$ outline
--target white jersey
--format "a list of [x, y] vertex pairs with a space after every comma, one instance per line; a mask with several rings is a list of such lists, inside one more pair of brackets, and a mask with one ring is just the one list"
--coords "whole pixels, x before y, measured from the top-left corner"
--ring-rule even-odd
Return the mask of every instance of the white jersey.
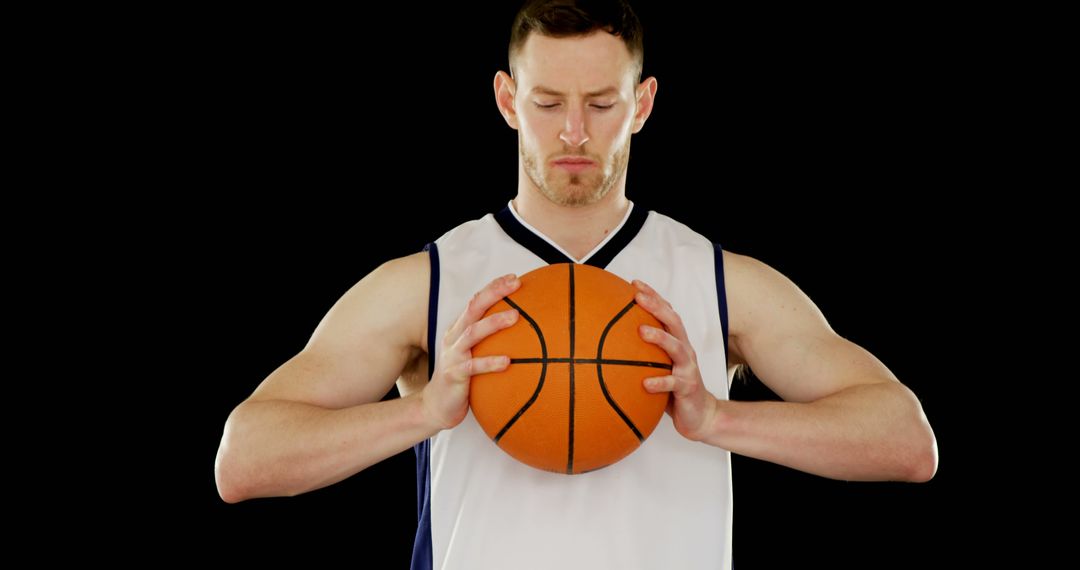
[[[461, 424], [416, 446], [420, 518], [411, 568], [445, 570], [599, 570], [730, 569], [732, 501], [729, 451], [682, 438], [666, 414], [650, 437], [624, 460], [595, 471], [573, 475], [542, 471], [519, 462], [497, 447], [470, 412]], [[590, 254], [577, 262], [598, 266], [627, 280], [642, 279], [670, 301], [683, 320], [709, 392], [726, 400], [730, 383], [726, 360], [727, 316], [721, 249], [672, 218], [631, 207], [620, 226]], [[458, 226], [428, 246], [432, 267], [429, 325], [430, 372], [441, 355], [435, 350], [448, 327], [459, 317], [471, 297], [493, 279], [510, 272], [520, 275], [550, 263], [575, 262], [568, 254], [526, 223], [509, 206], [501, 212]]]

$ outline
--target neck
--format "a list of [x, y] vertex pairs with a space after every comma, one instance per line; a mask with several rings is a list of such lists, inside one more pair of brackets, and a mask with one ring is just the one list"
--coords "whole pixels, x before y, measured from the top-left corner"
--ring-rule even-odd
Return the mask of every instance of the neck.
[[576, 260], [580, 260], [606, 238], [624, 218], [629, 207], [629, 202], [626, 197], [624, 177], [620, 177], [619, 183], [598, 202], [584, 206], [560, 206], [550, 201], [530, 184], [520, 189], [513, 202], [516, 212], [530, 225], [556, 243]]

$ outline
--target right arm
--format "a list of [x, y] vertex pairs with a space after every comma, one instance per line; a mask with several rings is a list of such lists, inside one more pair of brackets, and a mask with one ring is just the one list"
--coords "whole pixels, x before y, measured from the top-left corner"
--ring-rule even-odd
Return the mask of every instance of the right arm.
[[484, 337], [513, 323], [517, 315], [507, 311], [481, 320], [484, 311], [518, 286], [516, 280], [498, 279], [479, 292], [442, 340], [439, 368], [423, 390], [403, 398], [380, 402], [407, 365], [414, 364], [427, 352], [427, 314], [430, 268], [427, 254], [422, 253], [388, 262], [363, 279], [340, 299], [320, 323], [306, 347], [266, 378], [248, 399], [236, 407], [227, 420], [215, 467], [218, 491], [227, 503], [258, 497], [294, 495], [330, 485], [459, 423], [466, 416], [470, 376], [503, 369], [507, 365], [500, 356], [472, 360], [469, 349]]

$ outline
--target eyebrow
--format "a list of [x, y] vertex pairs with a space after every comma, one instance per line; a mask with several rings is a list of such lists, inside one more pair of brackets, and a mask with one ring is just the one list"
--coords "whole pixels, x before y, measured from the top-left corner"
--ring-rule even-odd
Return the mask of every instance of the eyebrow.
[[[613, 86], [608, 86], [608, 87], [598, 90], [586, 93], [586, 97], [596, 97], [618, 93], [618, 89]], [[544, 86], [537, 86], [532, 89], [531, 92], [541, 94], [555, 96], [564, 96], [567, 94]]]

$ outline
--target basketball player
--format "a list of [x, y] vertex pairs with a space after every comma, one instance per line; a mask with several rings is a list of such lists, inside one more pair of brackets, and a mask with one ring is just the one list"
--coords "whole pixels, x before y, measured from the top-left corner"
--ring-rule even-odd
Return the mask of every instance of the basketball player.
[[[677, 221], [633, 205], [625, 191], [630, 142], [650, 118], [659, 85], [654, 77], [640, 79], [643, 57], [641, 24], [622, 0], [535, 0], [527, 2], [515, 20], [510, 47], [510, 70], [494, 76], [494, 99], [507, 124], [519, 134], [518, 192], [503, 211], [456, 227], [420, 253], [385, 263], [349, 290], [323, 319], [305, 348], [275, 371], [228, 417], [216, 464], [218, 488], [225, 502], [302, 493], [332, 484], [412, 446], [417, 450], [422, 513], [413, 553], [413, 568], [710, 569], [729, 568], [732, 518], [730, 452], [837, 479], [927, 481], [938, 465], [935, 438], [916, 397], [873, 355], [835, 334], [813, 302], [784, 276], [757, 260], [724, 251]], [[555, 262], [589, 263], [635, 283], [638, 302], [665, 326], [640, 330], [642, 338], [663, 348], [675, 363], [670, 374], [645, 380], [646, 390], [673, 394], [670, 416], [636, 452], [608, 468], [571, 476], [537, 470], [515, 461], [489, 440], [468, 411], [470, 377], [507, 368], [506, 357], [470, 358], [471, 346], [515, 322], [519, 315], [507, 310], [482, 319], [483, 312], [520, 285], [515, 275]], [[746, 365], [785, 402], [733, 402], [727, 396], [737, 366]], [[396, 382], [402, 398], [379, 402]]]

